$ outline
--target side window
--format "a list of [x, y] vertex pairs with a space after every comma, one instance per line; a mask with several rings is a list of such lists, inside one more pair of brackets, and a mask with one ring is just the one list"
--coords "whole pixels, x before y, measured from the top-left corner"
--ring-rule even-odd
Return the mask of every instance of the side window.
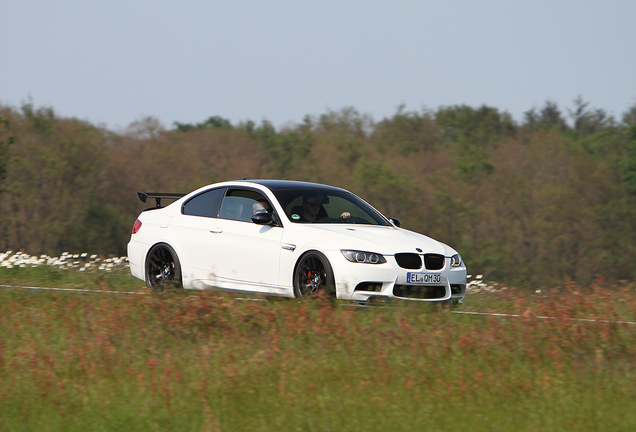
[[257, 213], [271, 211], [271, 205], [263, 195], [255, 191], [240, 189], [230, 189], [226, 194], [222, 201], [219, 213], [219, 218], [241, 221], [250, 222], [253, 215]]
[[219, 206], [225, 190], [223, 187], [218, 189], [213, 189], [202, 193], [190, 199], [183, 205], [182, 212], [184, 215], [188, 215], [206, 217], [217, 217]]
[[289, 218], [295, 222], [299, 220], [303, 214], [303, 210], [302, 206], [303, 202], [303, 197], [300, 195], [291, 201], [286, 207], [285, 212]]

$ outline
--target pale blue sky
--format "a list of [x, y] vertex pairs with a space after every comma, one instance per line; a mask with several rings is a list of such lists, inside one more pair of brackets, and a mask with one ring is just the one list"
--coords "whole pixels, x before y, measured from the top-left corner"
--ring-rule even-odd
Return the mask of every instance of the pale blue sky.
[[566, 114], [577, 95], [618, 118], [636, 102], [636, 0], [489, 0], [405, 1], [201, 0], [57, 0], [0, 0], [0, 104], [18, 107], [30, 98], [36, 107], [52, 107], [60, 116], [75, 117], [116, 130], [146, 116], [156, 117], [168, 128], [175, 122], [197, 123], [215, 114], [236, 122], [270, 120], [276, 127], [350, 105], [377, 120], [393, 115], [401, 103], [410, 111], [464, 103], [475, 107], [485, 104], [510, 113], [518, 122], [529, 108], [541, 108], [548, 99], [557, 103]]

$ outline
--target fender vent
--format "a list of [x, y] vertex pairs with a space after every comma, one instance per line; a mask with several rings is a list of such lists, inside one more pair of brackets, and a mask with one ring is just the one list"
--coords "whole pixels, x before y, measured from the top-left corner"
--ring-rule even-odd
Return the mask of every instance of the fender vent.
[[418, 269], [422, 268], [422, 261], [419, 255], [414, 253], [396, 253], [395, 256], [396, 261], [400, 267], [407, 269]]

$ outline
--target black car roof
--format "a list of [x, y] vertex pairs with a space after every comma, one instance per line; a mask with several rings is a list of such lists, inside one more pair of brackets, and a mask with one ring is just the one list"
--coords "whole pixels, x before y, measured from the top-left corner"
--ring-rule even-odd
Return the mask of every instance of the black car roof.
[[285, 180], [267, 180], [269, 179], [259, 180], [245, 179], [244, 181], [258, 184], [266, 187], [273, 191], [284, 190], [296, 190], [300, 189], [305, 190], [323, 190], [344, 191], [344, 189], [332, 186], [321, 184], [308, 182]]

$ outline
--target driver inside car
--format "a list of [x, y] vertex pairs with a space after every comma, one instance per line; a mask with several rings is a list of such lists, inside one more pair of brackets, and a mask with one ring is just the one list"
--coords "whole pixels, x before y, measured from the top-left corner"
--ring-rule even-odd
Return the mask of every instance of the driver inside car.
[[[329, 198], [318, 194], [312, 194], [303, 196], [302, 214], [300, 220], [302, 222], [315, 222], [320, 219], [327, 217], [327, 213], [322, 204], [329, 204]], [[341, 220], [345, 221], [350, 217], [350, 213], [345, 211], [340, 216]]]
[[318, 195], [303, 196], [303, 211], [301, 220], [309, 222], [315, 222], [322, 205], [323, 198]]

